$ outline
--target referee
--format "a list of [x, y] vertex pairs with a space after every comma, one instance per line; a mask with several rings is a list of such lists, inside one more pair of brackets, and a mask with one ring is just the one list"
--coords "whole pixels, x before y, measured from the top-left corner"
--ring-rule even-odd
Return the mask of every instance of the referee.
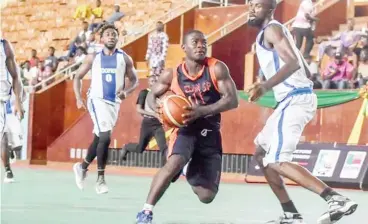
[[157, 80], [157, 76], [150, 76], [148, 79], [149, 84], [149, 88], [142, 90], [139, 94], [136, 104], [136, 108], [137, 112], [143, 116], [143, 120], [141, 124], [139, 143], [129, 143], [123, 146], [122, 151], [121, 160], [126, 161], [129, 152], [143, 153], [153, 136], [156, 140], [160, 151], [165, 160], [165, 155], [167, 147], [165, 135], [165, 132], [161, 123], [158, 118], [158, 115], [148, 106], [147, 101], [147, 97], [150, 92], [150, 88], [154, 85]]

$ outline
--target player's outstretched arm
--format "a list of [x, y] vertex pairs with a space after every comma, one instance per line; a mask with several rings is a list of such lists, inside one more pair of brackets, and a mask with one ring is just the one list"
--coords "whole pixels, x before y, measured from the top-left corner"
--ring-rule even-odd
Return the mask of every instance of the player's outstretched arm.
[[74, 92], [76, 97], [77, 105], [78, 109], [82, 108], [86, 109], [85, 105], [82, 99], [81, 92], [81, 81], [91, 68], [93, 63], [94, 57], [95, 59], [95, 54], [88, 54], [82, 64], [79, 68], [74, 78], [73, 83]]
[[212, 114], [216, 114], [230, 110], [238, 107], [238, 103], [237, 90], [234, 82], [230, 75], [228, 67], [222, 62], [218, 61], [215, 66], [214, 69], [215, 76], [217, 81], [218, 90], [222, 97], [219, 101], [213, 104], [207, 106], [203, 106], [202, 116], [204, 116]]
[[124, 87], [119, 88], [118, 92], [117, 93], [119, 98], [123, 99], [125, 98], [137, 88], [138, 84], [138, 78], [136, 70], [134, 66], [133, 61], [131, 57], [125, 54], [124, 56], [126, 64], [126, 73], [125, 75], [128, 79], [130, 83], [130, 87], [129, 88], [121, 89]]
[[23, 89], [20, 77], [20, 75], [18, 72], [17, 65], [15, 61], [15, 58], [13, 49], [11, 45], [8, 41], [4, 40], [4, 45], [6, 57], [6, 66], [12, 78], [12, 85], [15, 97], [15, 110], [14, 112], [18, 115], [20, 119], [22, 119], [24, 115], [24, 111], [22, 107], [22, 103], [21, 98], [23, 94], [22, 93]]
[[297, 56], [294, 51], [287, 37], [282, 28], [278, 25], [269, 25], [265, 30], [264, 35], [265, 41], [272, 45], [274, 49], [282, 60], [285, 62], [284, 66], [280, 68], [278, 72], [271, 78], [264, 83], [264, 87], [267, 91], [271, 89], [275, 86], [282, 82], [290, 76], [296, 71], [301, 68], [300, 67]]
[[158, 80], [155, 84], [151, 89], [151, 94], [148, 94], [147, 98], [147, 102], [149, 106], [150, 107], [157, 111], [157, 106], [156, 99], [160, 97], [166, 93], [170, 88], [173, 77], [173, 71], [170, 67], [170, 69], [166, 69], [160, 76]]

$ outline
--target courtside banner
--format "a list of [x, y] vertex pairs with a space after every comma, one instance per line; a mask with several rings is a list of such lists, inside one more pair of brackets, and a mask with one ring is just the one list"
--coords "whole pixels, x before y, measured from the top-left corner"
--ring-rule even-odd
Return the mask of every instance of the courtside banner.
[[[368, 168], [368, 146], [352, 146], [344, 144], [318, 144], [302, 143], [297, 146], [297, 149], [294, 153], [293, 162], [298, 164], [309, 170], [312, 174], [325, 182], [332, 187], [353, 188], [359, 189], [359, 186], [365, 172]], [[264, 178], [263, 174], [254, 158], [253, 158], [245, 178], [246, 182], [261, 183], [266, 182]], [[287, 184], [295, 184], [290, 181], [286, 181]]]

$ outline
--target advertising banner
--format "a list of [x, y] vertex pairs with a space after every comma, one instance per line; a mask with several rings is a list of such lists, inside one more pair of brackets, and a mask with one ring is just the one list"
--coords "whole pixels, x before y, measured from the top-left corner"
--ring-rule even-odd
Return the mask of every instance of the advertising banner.
[[[302, 143], [297, 146], [297, 150], [293, 154], [293, 158], [292, 162], [296, 163], [306, 168], [314, 175], [332, 187], [355, 188], [359, 188], [365, 173], [368, 168], [368, 146], [354, 146], [342, 144], [320, 144]], [[254, 158], [252, 159], [245, 179], [248, 182], [266, 182], [262, 172]]]

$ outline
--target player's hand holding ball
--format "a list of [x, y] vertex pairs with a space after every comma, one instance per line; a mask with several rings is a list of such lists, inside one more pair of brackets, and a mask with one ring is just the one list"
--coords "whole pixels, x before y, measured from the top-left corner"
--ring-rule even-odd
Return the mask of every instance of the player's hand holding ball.
[[185, 106], [182, 108], [185, 110], [182, 116], [184, 118], [183, 123], [186, 125], [191, 123], [204, 115], [203, 107], [193, 101], [191, 97], [189, 97], [189, 101], [191, 102], [191, 105]]
[[247, 89], [246, 90], [247, 93], [249, 93], [249, 96], [248, 101], [250, 102], [254, 102], [258, 100], [261, 97], [267, 92], [267, 90], [264, 86], [263, 84], [259, 83], [255, 83]]

